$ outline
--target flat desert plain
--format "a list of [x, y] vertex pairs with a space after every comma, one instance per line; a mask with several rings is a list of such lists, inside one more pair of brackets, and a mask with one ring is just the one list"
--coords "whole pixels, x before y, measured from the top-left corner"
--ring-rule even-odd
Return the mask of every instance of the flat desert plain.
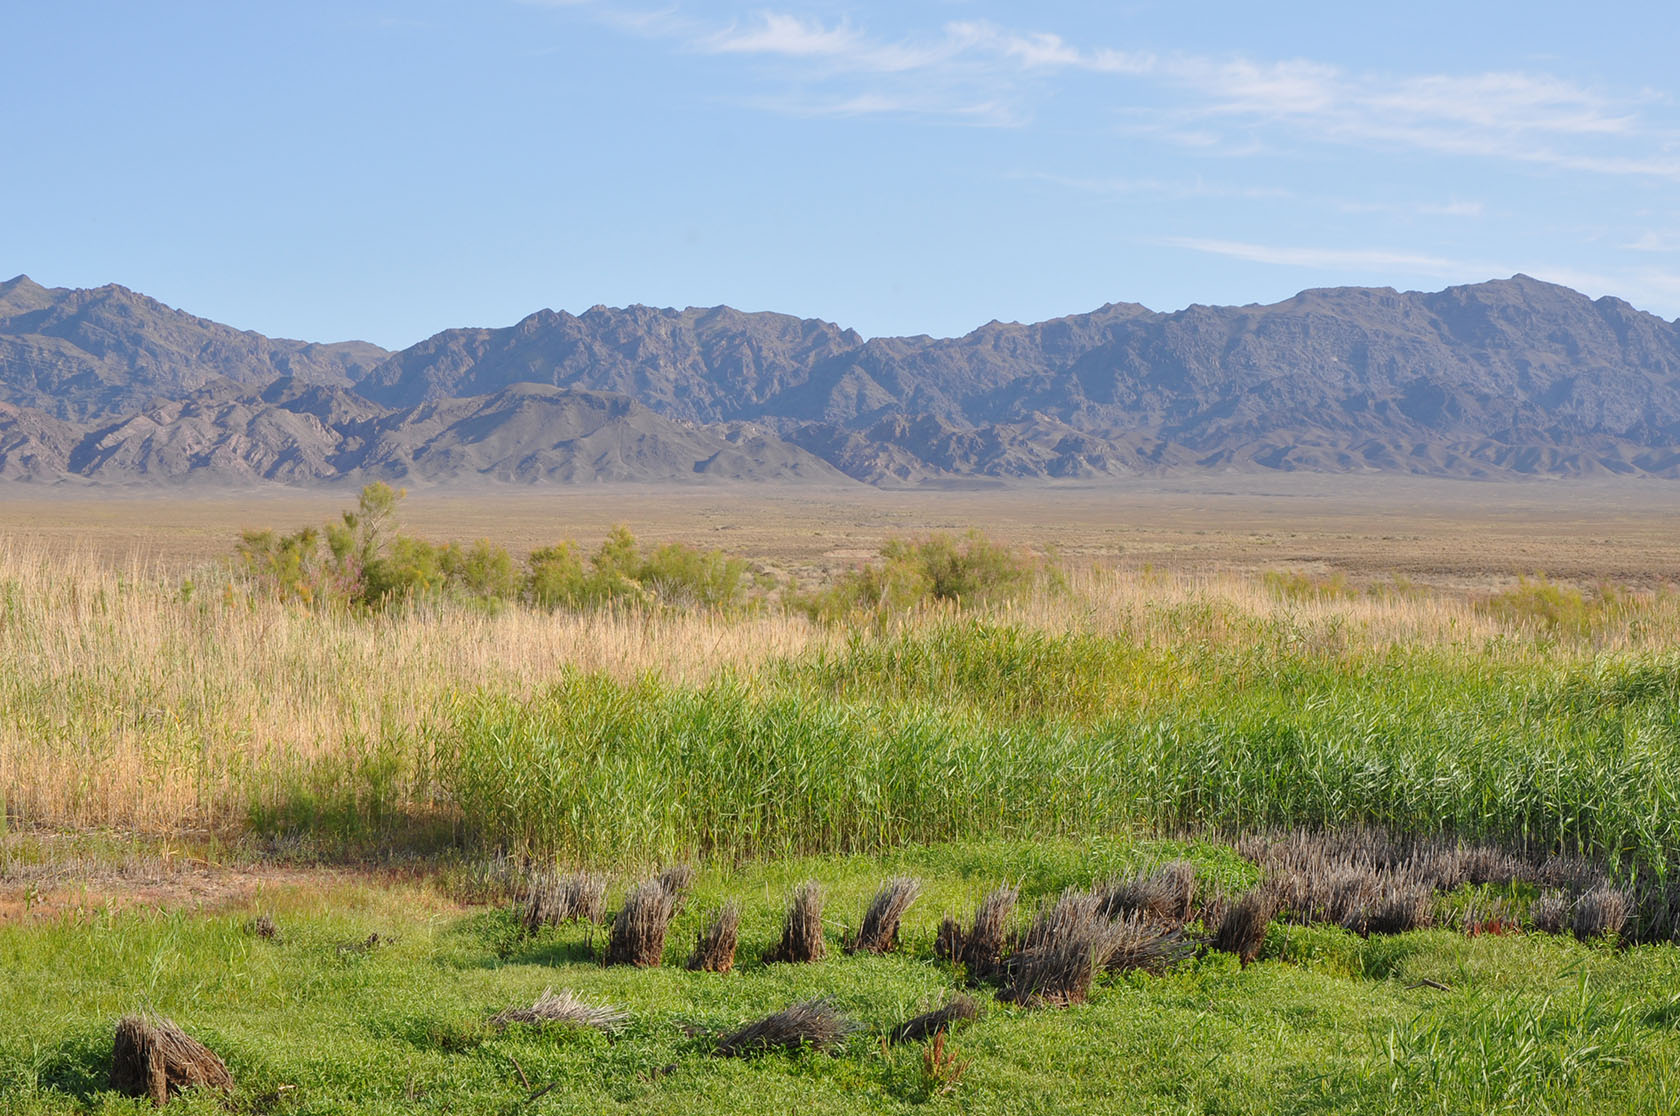
[[[1140, 480], [1098, 487], [1003, 487], [942, 490], [755, 486], [650, 486], [411, 488], [399, 511], [403, 530], [435, 540], [489, 538], [519, 554], [566, 538], [591, 547], [615, 524], [627, 524], [639, 538], [716, 547], [817, 581], [872, 556], [887, 537], [977, 529], [1016, 546], [1055, 549], [1064, 561], [1195, 570], [1343, 572], [1355, 584], [1397, 574], [1438, 588], [1481, 589], [1538, 573], [1563, 581], [1651, 587], [1664, 583], [1680, 568], [1680, 484], [1634, 478], [1497, 482], [1354, 476], [1242, 475]], [[183, 571], [228, 554], [239, 529], [265, 527], [284, 529], [326, 521], [354, 502], [354, 489], [140, 490], [18, 486], [0, 489], [0, 537], [55, 553], [92, 552], [111, 562], [139, 559]]]

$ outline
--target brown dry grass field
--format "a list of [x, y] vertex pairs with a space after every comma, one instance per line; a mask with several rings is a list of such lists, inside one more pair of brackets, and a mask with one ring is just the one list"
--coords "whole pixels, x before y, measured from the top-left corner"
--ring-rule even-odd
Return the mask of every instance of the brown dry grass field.
[[[628, 680], [651, 671], [681, 686], [841, 647], [847, 635], [777, 610], [732, 618], [687, 611], [656, 616], [458, 609], [370, 618], [306, 612], [271, 600], [207, 609], [216, 567], [242, 527], [318, 524], [354, 498], [345, 492], [219, 494], [12, 490], [0, 504], [0, 582], [8, 585], [7, 630], [0, 633], [0, 781], [13, 814], [38, 823], [176, 832], [237, 826], [257, 798], [394, 732], [412, 731], [474, 689], [531, 696], [570, 668]], [[1165, 647], [1188, 641], [1244, 642], [1256, 623], [1303, 624], [1349, 646], [1492, 647], [1527, 628], [1476, 609], [1477, 596], [1533, 571], [1591, 586], [1603, 580], [1640, 591], [1663, 588], [1671, 579], [1680, 488], [1646, 484], [1502, 485], [1312, 477], [1236, 478], [1107, 488], [926, 492], [619, 488], [413, 492], [401, 510], [404, 529], [433, 538], [488, 537], [519, 552], [566, 537], [591, 546], [617, 522], [645, 537], [722, 548], [808, 582], [869, 559], [888, 536], [977, 527], [1014, 546], [1055, 547], [1073, 589], [1011, 604], [1006, 621], [1041, 633], [1096, 632]], [[1629, 619], [1591, 628], [1579, 651], [1666, 648], [1680, 629], [1680, 605], [1667, 593]], [[1278, 597], [1256, 574], [1270, 569], [1346, 579], [1349, 593]], [[1425, 594], [1359, 591], [1398, 577], [1429, 588]], [[182, 576], [192, 573], [202, 584], [194, 608], [181, 607]]]
[[[1524, 483], [1282, 474], [1143, 479], [1103, 486], [920, 490], [749, 486], [414, 489], [401, 508], [404, 529], [432, 539], [488, 537], [519, 554], [566, 537], [593, 546], [614, 524], [625, 523], [640, 537], [715, 547], [815, 579], [868, 558], [887, 536], [977, 528], [1017, 546], [1055, 546], [1064, 559], [1135, 568], [1148, 565], [1179, 572], [1341, 571], [1358, 584], [1397, 574], [1440, 588], [1481, 589], [1538, 571], [1563, 581], [1653, 587], [1680, 571], [1680, 485], [1648, 480], [1539, 481]], [[261, 489], [235, 493], [190, 489], [134, 490], [0, 488], [0, 537], [55, 554], [91, 555], [119, 564], [133, 558], [180, 572], [226, 553], [238, 528], [316, 524], [354, 501], [354, 491]]]

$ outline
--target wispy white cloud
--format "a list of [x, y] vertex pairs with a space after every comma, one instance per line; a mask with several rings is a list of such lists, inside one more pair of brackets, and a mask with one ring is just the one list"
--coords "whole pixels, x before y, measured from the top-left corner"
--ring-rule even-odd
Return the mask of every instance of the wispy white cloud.
[[1632, 242], [1624, 246], [1629, 250], [1650, 253], [1680, 253], [1680, 232], [1647, 230]]
[[759, 63], [784, 94], [757, 98], [753, 103], [799, 115], [905, 114], [1000, 126], [1021, 125], [1054, 97], [1056, 74], [1106, 75], [1116, 81], [1106, 106], [1115, 116], [1117, 131], [1229, 154], [1247, 154], [1300, 145], [1347, 144], [1525, 163], [1563, 170], [1680, 181], [1680, 131], [1650, 122], [1643, 112], [1660, 99], [1644, 90], [1616, 95], [1550, 74], [1509, 71], [1403, 74], [1362, 71], [1312, 59], [1261, 59], [1077, 44], [1054, 32], [1009, 28], [987, 20], [953, 20], [919, 34], [883, 38], [847, 18], [828, 20], [791, 11], [766, 10], [726, 22], [689, 16], [680, 6], [637, 11], [597, 0], [519, 0], [523, 3], [583, 6], [616, 27], [673, 41], [687, 51]]
[[842, 22], [832, 26], [791, 14], [767, 12], [745, 26], [737, 24], [703, 35], [691, 45], [703, 52], [720, 54], [763, 54], [797, 58], [814, 57], [845, 60], [872, 69], [892, 70], [916, 68], [926, 64], [927, 58], [921, 53], [872, 42], [861, 32]]
[[1495, 273], [1484, 263], [1476, 263], [1432, 255], [1385, 249], [1354, 249], [1272, 245], [1217, 239], [1173, 237], [1162, 240], [1165, 245], [1257, 263], [1329, 270], [1365, 268], [1444, 278]]

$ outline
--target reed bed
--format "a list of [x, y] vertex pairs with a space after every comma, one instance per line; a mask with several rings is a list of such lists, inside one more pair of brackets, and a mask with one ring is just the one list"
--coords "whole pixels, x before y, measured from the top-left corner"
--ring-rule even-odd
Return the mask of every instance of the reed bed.
[[1063, 587], [977, 613], [942, 607], [856, 625], [823, 625], [770, 608], [731, 616], [681, 611], [568, 613], [444, 604], [372, 615], [310, 610], [252, 597], [227, 575], [208, 570], [191, 586], [152, 570], [34, 554], [0, 546], [0, 787], [9, 824], [274, 834], [399, 843], [421, 830], [438, 840], [520, 850], [578, 864], [682, 858], [871, 851], [906, 843], [1005, 835], [1075, 836], [1149, 828], [1380, 825], [1398, 833], [1448, 834], [1667, 873], [1680, 849], [1680, 604], [1667, 595], [1620, 599], [1581, 628], [1447, 594], [1302, 593], [1248, 577], [1074, 569]]

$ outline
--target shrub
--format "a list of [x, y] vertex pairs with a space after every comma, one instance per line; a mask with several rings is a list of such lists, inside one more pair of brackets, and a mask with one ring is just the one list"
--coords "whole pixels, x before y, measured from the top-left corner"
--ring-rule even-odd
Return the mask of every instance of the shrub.
[[456, 586], [465, 594], [484, 600], [511, 600], [519, 594], [523, 582], [507, 549], [492, 544], [488, 539], [481, 539], [467, 548], [451, 543], [442, 549], [439, 559], [447, 583]]
[[586, 563], [572, 543], [563, 542], [533, 551], [528, 560], [523, 584], [525, 598], [534, 605], [551, 609], [586, 610], [620, 604], [727, 609], [741, 605], [746, 593], [748, 563], [717, 550], [703, 551], [681, 543], [666, 543], [645, 554], [629, 529], [618, 525]]
[[1589, 596], [1576, 589], [1547, 580], [1542, 574], [1532, 579], [1523, 576], [1515, 588], [1494, 595], [1479, 604], [1483, 612], [1505, 622], [1537, 629], [1545, 635], [1583, 637], [1610, 621], [1625, 619], [1641, 606], [1637, 599], [1614, 585], [1602, 582]]
[[524, 589], [525, 599], [532, 604], [545, 608], [577, 607], [585, 600], [587, 576], [582, 559], [575, 544], [564, 542], [534, 550], [527, 559]]
[[1017, 553], [973, 530], [962, 536], [936, 535], [914, 540], [891, 539], [880, 549], [880, 561], [842, 575], [827, 589], [811, 594], [789, 596], [789, 605], [816, 620], [833, 621], [851, 616], [898, 613], [937, 603], [957, 606], [992, 603], [1020, 597], [1039, 583], [1060, 584], [1060, 573], [1031, 557]]
[[354, 510], [343, 511], [338, 522], [321, 529], [306, 527], [286, 536], [270, 530], [245, 530], [236, 546], [235, 564], [260, 592], [311, 606], [357, 606], [374, 608], [451, 594], [480, 602], [509, 600], [517, 594], [520, 585], [511, 554], [483, 539], [465, 548], [453, 543], [439, 545], [394, 531], [396, 507], [406, 493], [379, 482], [363, 487]]
[[679, 543], [666, 543], [641, 560], [634, 578], [653, 598], [666, 605], [712, 608], [728, 608], [740, 602], [748, 563], [741, 559], [730, 557], [718, 550], [704, 551]]

